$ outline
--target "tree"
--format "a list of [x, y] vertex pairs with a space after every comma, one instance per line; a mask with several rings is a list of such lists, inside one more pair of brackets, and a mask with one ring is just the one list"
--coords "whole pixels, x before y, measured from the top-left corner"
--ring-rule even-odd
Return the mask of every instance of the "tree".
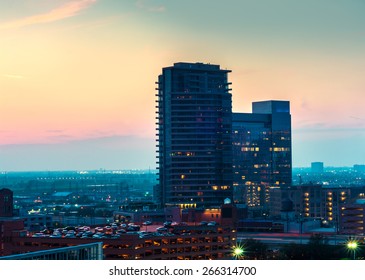
[[250, 238], [248, 239], [246, 239], [243, 246], [244, 250], [244, 255], [249, 259], [254, 259], [258, 260], [267, 259], [268, 252], [267, 249], [267, 245], [258, 240]]
[[280, 257], [281, 259], [292, 260], [303, 260], [308, 259], [307, 251], [305, 245], [293, 243], [292, 243], [282, 246]]
[[299, 244], [291, 243], [293, 244], [284, 245], [282, 248], [280, 257], [283, 259], [298, 260], [328, 260], [339, 259], [343, 258], [343, 250], [342, 246], [329, 245], [327, 238], [319, 234], [315, 234], [310, 237], [308, 244]]

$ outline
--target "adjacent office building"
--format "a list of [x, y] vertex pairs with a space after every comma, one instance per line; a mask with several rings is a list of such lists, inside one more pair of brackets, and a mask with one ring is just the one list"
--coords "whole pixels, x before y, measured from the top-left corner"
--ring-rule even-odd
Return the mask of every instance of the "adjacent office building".
[[196, 63], [176, 63], [172, 66], [164, 68], [158, 79], [157, 98], [157, 127], [159, 183], [155, 191], [155, 196], [162, 206], [178, 206], [182, 208], [199, 207], [208, 207], [220, 206], [226, 198], [232, 199], [232, 110], [230, 88], [227, 76], [230, 70], [221, 69], [219, 65]]
[[291, 186], [292, 176], [292, 162], [291, 123], [290, 106], [289, 101], [263, 101], [252, 103], [252, 113], [232, 113], [233, 163], [235, 197], [235, 202], [246, 203], [250, 207], [269, 207], [269, 189], [275, 187]]

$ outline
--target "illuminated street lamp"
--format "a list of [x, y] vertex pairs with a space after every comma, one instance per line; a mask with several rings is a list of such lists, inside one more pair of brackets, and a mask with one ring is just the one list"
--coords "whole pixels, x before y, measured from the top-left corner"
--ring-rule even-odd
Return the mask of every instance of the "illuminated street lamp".
[[358, 245], [357, 241], [355, 240], [349, 240], [347, 244], [347, 248], [351, 251], [353, 251], [353, 258], [355, 261], [356, 257], [356, 252]]
[[233, 247], [232, 251], [232, 255], [237, 259], [239, 259], [243, 256], [244, 252], [244, 251], [243, 247], [242, 247], [238, 245], [234, 247]]

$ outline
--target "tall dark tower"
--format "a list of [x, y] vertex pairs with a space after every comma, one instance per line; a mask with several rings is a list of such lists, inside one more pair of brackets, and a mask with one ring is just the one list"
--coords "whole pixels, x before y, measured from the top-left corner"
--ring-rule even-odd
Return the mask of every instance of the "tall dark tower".
[[230, 70], [223, 70], [217, 65], [198, 63], [175, 63], [174, 66], [164, 68], [158, 79], [157, 107], [157, 127], [159, 182], [155, 194], [162, 206], [178, 206], [182, 208], [193, 207], [207, 207], [220, 206], [226, 198], [232, 199], [232, 140], [231, 124], [232, 110], [230, 89], [227, 77]]
[[4, 189], [0, 189], [0, 217], [13, 217], [13, 193], [10, 189], [2, 188]]

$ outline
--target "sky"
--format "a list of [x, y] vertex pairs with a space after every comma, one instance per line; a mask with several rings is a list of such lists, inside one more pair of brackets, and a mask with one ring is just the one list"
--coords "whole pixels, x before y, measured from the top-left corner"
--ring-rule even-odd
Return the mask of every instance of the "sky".
[[233, 112], [251, 112], [251, 102], [265, 100], [290, 100], [293, 134], [293, 167], [306, 167], [315, 161], [322, 161], [327, 166], [348, 166], [365, 163], [365, 2], [361, 0], [254, 0], [174, 0], [0, 0], [0, 171], [115, 169], [142, 169], [155, 168], [155, 82], [162, 69], [176, 62], [200, 62], [218, 64], [224, 69], [230, 69], [229, 79], [232, 84]]

